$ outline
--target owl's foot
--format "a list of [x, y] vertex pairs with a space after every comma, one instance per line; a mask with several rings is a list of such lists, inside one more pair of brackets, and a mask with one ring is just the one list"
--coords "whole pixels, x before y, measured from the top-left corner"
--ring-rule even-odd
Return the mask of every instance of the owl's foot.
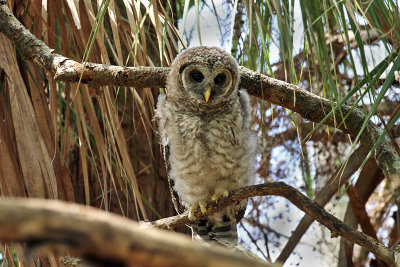
[[195, 221], [196, 220], [195, 213], [199, 207], [203, 215], [206, 215], [207, 213], [207, 202], [203, 200], [201, 200], [196, 202], [192, 205], [191, 206], [189, 210], [189, 214], [188, 217], [191, 221]]
[[218, 203], [218, 200], [223, 197], [227, 197], [229, 196], [229, 192], [225, 189], [217, 189], [213, 195], [212, 196], [212, 200], [214, 203]]

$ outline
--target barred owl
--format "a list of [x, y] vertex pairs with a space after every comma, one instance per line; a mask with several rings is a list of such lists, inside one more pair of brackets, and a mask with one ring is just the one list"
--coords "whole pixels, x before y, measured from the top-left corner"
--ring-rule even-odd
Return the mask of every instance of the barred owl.
[[[167, 80], [166, 95], [161, 94], [158, 99], [156, 114], [162, 145], [168, 147], [169, 174], [175, 206], [180, 211], [189, 210], [189, 217], [192, 221], [191, 225], [193, 237], [201, 239], [209, 243], [218, 243], [229, 247], [237, 245], [237, 223], [243, 216], [247, 204], [245, 200], [211, 215], [207, 216], [206, 211], [207, 202], [215, 201], [224, 196], [228, 196], [229, 192], [254, 183], [257, 139], [249, 128], [251, 111], [249, 96], [245, 91], [238, 89], [240, 76], [237, 64], [233, 57], [221, 49], [201, 46], [189, 49], [178, 55], [172, 64]], [[196, 222], [194, 214], [198, 207], [206, 217]]]

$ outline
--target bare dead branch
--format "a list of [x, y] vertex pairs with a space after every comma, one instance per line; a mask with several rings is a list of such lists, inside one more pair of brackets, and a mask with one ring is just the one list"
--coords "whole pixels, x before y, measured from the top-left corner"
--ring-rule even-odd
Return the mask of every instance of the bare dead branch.
[[[373, 159], [369, 159], [362, 169], [356, 182], [355, 186], [364, 203], [366, 203], [373, 192], [376, 188], [382, 181], [384, 178], [382, 171], [377, 164]], [[354, 244], [342, 238], [341, 238], [339, 251], [338, 258], [338, 266], [347, 266], [346, 264], [351, 261], [352, 258], [347, 258], [353, 255], [353, 248]], [[345, 224], [356, 229], [358, 222], [351, 206], [348, 204], [343, 220]]]
[[[362, 199], [358, 193], [357, 189], [351, 184], [350, 184], [347, 189], [347, 194], [349, 197], [350, 201], [350, 205], [353, 209], [354, 213], [361, 228], [363, 232], [377, 240], [379, 240], [376, 232], [371, 222], [367, 212], [366, 209], [364, 201]], [[378, 259], [377, 262], [378, 260], [377, 266], [382, 266], [382, 267], [386, 266], [386, 264]]]
[[145, 266], [262, 266], [269, 266], [264, 263], [244, 256], [222, 247], [207, 247], [195, 244], [186, 235], [155, 229], [142, 229], [138, 223], [114, 214], [105, 212], [94, 208], [53, 200], [2, 198], [0, 202], [0, 241], [27, 242], [29, 246], [48, 245], [56, 249], [63, 249], [68, 248], [75, 252], [81, 257], [88, 258], [102, 262], [111, 263], [107, 266], [134, 266], [138, 265]]
[[[356, 40], [356, 36], [352, 30], [348, 30], [348, 39], [347, 41], [343, 34], [332, 35], [327, 33], [325, 35], [326, 44], [333, 47], [333, 52], [335, 55], [335, 65], [329, 68], [335, 68], [345, 59], [349, 52], [349, 50], [342, 48], [346, 46], [348, 40], [352, 49], [356, 49], [358, 47], [358, 43]], [[305, 55], [305, 53], [309, 53], [310, 51], [301, 50], [298, 54], [293, 57], [293, 61], [296, 69], [298, 72], [301, 68], [305, 74], [303, 77], [304, 80], [308, 80], [309, 78], [307, 74], [310, 70], [309, 68], [301, 64], [305, 58], [312, 58], [312, 55]], [[359, 32], [361, 39], [362, 44], [372, 44], [377, 41], [381, 40], [382, 37], [376, 29], [366, 29]], [[274, 78], [281, 80], [285, 80], [285, 65], [282, 61], [275, 63], [271, 65], [279, 67], [274, 71]], [[386, 38], [387, 42], [391, 39]], [[314, 67], [312, 67], [311, 71], [313, 72]]]

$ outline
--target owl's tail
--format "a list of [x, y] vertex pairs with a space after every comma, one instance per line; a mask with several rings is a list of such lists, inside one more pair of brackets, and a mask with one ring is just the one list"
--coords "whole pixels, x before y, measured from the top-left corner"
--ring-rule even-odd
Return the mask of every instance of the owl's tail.
[[217, 244], [225, 246], [229, 248], [235, 247], [238, 243], [237, 223], [235, 218], [231, 218], [227, 215], [223, 215], [221, 221], [214, 221], [207, 217], [198, 221], [192, 223], [192, 235], [193, 239], [197, 240], [201, 240], [209, 244]]
[[231, 218], [225, 214], [222, 218], [222, 221], [215, 222], [214, 220], [207, 217], [198, 221], [192, 223], [192, 238], [197, 242], [204, 243], [207, 245], [221, 245], [229, 248], [241, 253], [246, 256], [253, 259], [259, 260], [261, 262], [265, 262], [256, 255], [247, 250], [243, 247], [238, 244], [237, 222], [235, 217]]

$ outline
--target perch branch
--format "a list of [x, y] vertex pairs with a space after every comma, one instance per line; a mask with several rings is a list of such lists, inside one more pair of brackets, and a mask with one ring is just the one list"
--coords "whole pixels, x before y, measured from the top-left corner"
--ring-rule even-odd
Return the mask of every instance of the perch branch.
[[[143, 264], [147, 266], [156, 266], [162, 261], [164, 266], [199, 266], [206, 263], [210, 266], [220, 266], [225, 263], [229, 266], [247, 266], [251, 264], [261, 267], [260, 263], [254, 262], [249, 259], [234, 255], [223, 249], [211, 249], [193, 244], [190, 239], [180, 234], [164, 232], [157, 229], [145, 229], [137, 223], [117, 215], [111, 214], [89, 207], [57, 201], [33, 199], [1, 199], [0, 204], [0, 240], [26, 242], [31, 245], [41, 244], [62, 245], [67, 246], [78, 253], [80, 257], [87, 257], [93, 259], [100, 259], [105, 262], [132, 264]], [[227, 206], [236, 204], [240, 200], [250, 197], [269, 195], [281, 196], [287, 199], [304, 212], [331, 230], [333, 236], [339, 235], [361, 246], [371, 252], [377, 257], [390, 265], [394, 265], [394, 252], [374, 239], [344, 224], [338, 219], [324, 210], [321, 206], [311, 200], [292, 187], [280, 182], [246, 187], [232, 192], [229, 197], [221, 199], [217, 204], [210, 204], [207, 209], [207, 214], [211, 214]], [[169, 229], [184, 224], [190, 223], [186, 213], [180, 215], [156, 221], [150, 225]], [[202, 218], [202, 214], [197, 212], [195, 217]], [[188, 256], [182, 258], [182, 254]]]
[[2, 198], [0, 202], [0, 241], [27, 242], [30, 248], [47, 245], [60, 250], [67, 248], [77, 253], [77, 256], [110, 266], [230, 266], [273, 266], [247, 257], [222, 247], [207, 247], [193, 243], [190, 238], [182, 234], [155, 229], [142, 229], [138, 223], [114, 214], [106, 212], [90, 207], [53, 200]]
[[[294, 188], [282, 182], [277, 182], [273, 183], [268, 183], [250, 186], [231, 192], [229, 197], [221, 199], [217, 204], [212, 203], [207, 206], [207, 214], [210, 215], [218, 211], [227, 206], [234, 205], [239, 201], [250, 197], [271, 195], [284, 197], [301, 210], [326, 227], [331, 231], [333, 237], [341, 236], [359, 245], [372, 253], [380, 259], [391, 265], [394, 265], [394, 254], [391, 250], [373, 238], [362, 233], [346, 225], [334, 216], [329, 213], [317, 203], [312, 201]], [[184, 224], [191, 223], [187, 216], [188, 212], [183, 213], [183, 214], [155, 221], [147, 224], [160, 228], [171, 229]], [[199, 210], [195, 215], [198, 219], [204, 217]]]
[[[166, 79], [169, 69], [164, 67], [125, 67], [91, 63], [86, 63], [85, 68], [82, 63], [70, 59], [56, 53], [26, 29], [15, 17], [7, 7], [7, 1], [0, 0], [0, 31], [8, 37], [17, 47], [25, 58], [38, 64], [45, 69], [54, 73], [57, 80], [68, 82], [75, 82], [80, 81], [92, 87], [97, 87], [106, 85], [142, 88], [147, 87], [165, 87]], [[284, 82], [250, 70], [244, 67], [240, 67], [241, 77], [240, 87], [245, 88], [250, 94], [281, 106], [291, 109], [306, 118], [314, 122], [319, 122], [332, 110], [331, 101], [320, 97], [289, 83]], [[385, 137], [375, 151], [375, 158], [387, 177], [399, 183], [400, 159], [387, 137]], [[358, 134], [365, 119], [363, 113], [357, 109], [352, 109], [347, 106], [342, 106], [341, 110], [345, 118], [348, 113], [347, 120], [343, 124], [341, 112], [337, 111], [335, 115], [336, 121], [332, 115], [325, 124], [341, 129], [354, 136]], [[361, 141], [371, 150], [383, 131], [369, 120], [367, 127], [361, 135]]]

